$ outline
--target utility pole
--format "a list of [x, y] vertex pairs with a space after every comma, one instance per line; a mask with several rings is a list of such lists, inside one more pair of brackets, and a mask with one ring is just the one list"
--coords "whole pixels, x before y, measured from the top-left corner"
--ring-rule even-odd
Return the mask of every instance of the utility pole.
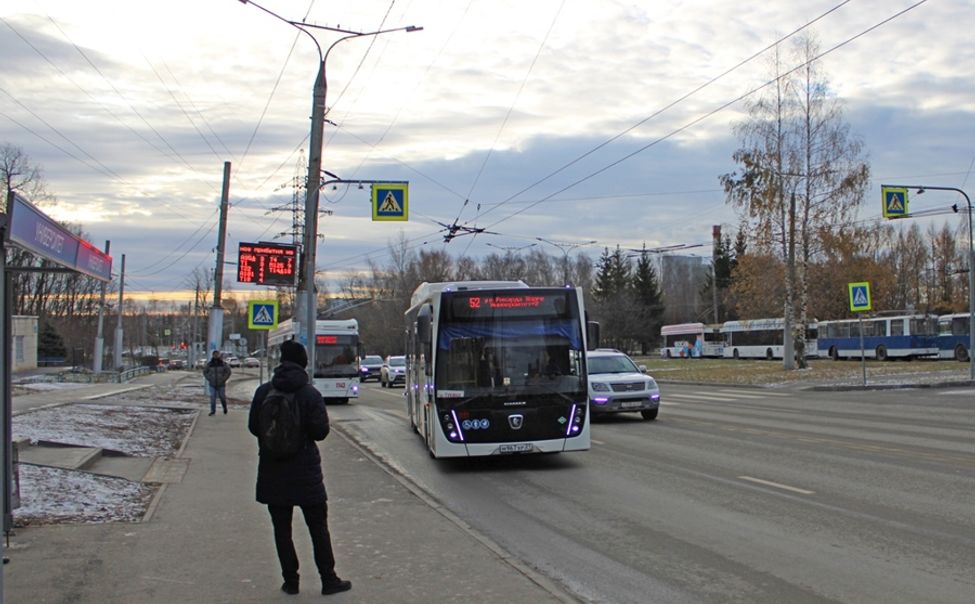
[[721, 240], [721, 225], [713, 225], [713, 231], [712, 274], [712, 292], [713, 320], [715, 324], [719, 323], [718, 306], [718, 285], [716, 265], [720, 250]]
[[215, 350], [219, 350], [222, 344], [223, 325], [222, 292], [223, 272], [228, 208], [229, 204], [229, 190], [231, 167], [231, 162], [224, 162], [223, 183], [220, 211], [220, 218], [217, 249], [217, 256], [214, 277], [214, 299], [209, 318], [207, 355]]
[[[103, 332], [106, 292], [106, 282], [101, 282], [100, 302], [98, 316], [93, 365], [93, 370], [96, 374], [101, 372], [103, 368], [104, 344]], [[105, 253], [108, 254], [110, 250], [110, 241], [106, 241], [105, 246]]]
[[123, 348], [123, 308], [124, 292], [125, 254], [122, 253], [119, 277], [119, 288], [118, 309], [117, 324], [115, 332], [113, 351], [115, 370], [121, 372], [124, 368], [122, 356]]

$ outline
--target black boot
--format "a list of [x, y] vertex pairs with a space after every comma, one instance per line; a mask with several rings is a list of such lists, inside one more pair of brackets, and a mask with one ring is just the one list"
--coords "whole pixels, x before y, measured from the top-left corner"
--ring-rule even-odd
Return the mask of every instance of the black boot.
[[351, 581], [340, 579], [337, 575], [327, 580], [323, 580], [322, 595], [329, 595], [351, 590]]
[[295, 595], [299, 593], [299, 586], [298, 582], [290, 582], [286, 581], [281, 585], [281, 590], [290, 595]]

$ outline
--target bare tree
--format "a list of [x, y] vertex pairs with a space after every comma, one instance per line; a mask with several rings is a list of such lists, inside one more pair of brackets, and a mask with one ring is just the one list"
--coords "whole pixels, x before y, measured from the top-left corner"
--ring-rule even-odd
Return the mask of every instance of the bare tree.
[[786, 330], [792, 337], [785, 338], [784, 366], [788, 369], [805, 366], [805, 336], [808, 320], [808, 268], [815, 256], [823, 252], [823, 233], [850, 221], [864, 198], [870, 169], [862, 157], [862, 144], [850, 134], [849, 127], [843, 120], [841, 108], [816, 60], [817, 46], [812, 36], [802, 36], [796, 40], [790, 59], [797, 66], [788, 70], [777, 47], [770, 62], [774, 80], [765, 95], [748, 104], [749, 119], [735, 127], [743, 146], [732, 156], [742, 171], [724, 175], [720, 178], [730, 203], [742, 209], [754, 223], [756, 240], [767, 245], [784, 264], [784, 314]]

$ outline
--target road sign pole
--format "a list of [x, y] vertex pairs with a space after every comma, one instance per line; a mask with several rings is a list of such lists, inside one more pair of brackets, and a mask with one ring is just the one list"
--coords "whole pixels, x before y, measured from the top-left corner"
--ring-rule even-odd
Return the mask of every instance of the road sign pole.
[[858, 315], [859, 330], [859, 334], [861, 357], [862, 380], [862, 384], [865, 388], [867, 384], [865, 358], [865, 350], [863, 328], [862, 314]]

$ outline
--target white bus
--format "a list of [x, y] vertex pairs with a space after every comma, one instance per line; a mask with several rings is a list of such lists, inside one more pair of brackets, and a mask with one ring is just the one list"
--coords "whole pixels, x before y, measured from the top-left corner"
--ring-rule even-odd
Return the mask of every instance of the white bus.
[[[316, 321], [315, 340], [315, 354], [314, 385], [321, 393], [326, 402], [346, 403], [359, 395], [360, 372], [358, 363], [359, 345], [358, 322], [354, 319], [347, 320], [320, 320]], [[277, 364], [280, 359], [280, 344], [287, 340], [300, 340], [300, 334], [295, 333], [296, 324], [291, 318], [279, 323], [279, 326], [268, 334], [268, 345], [272, 366]]]
[[[779, 318], [760, 319], [724, 322], [720, 330], [724, 338], [723, 358], [742, 358], [763, 359], [767, 360], [782, 359], [784, 354], [784, 319]], [[818, 328], [816, 323], [810, 323], [806, 329], [806, 341], [805, 358], [814, 358], [818, 356], [818, 347], [817, 342]]]
[[664, 325], [661, 329], [662, 344], [660, 350], [661, 358], [719, 358], [723, 356], [724, 338], [720, 331], [720, 326], [701, 323], [682, 323], [684, 324]]
[[[570, 287], [529, 287], [521, 281], [477, 281], [449, 283], [424, 283], [417, 288], [405, 316], [407, 373], [405, 392], [410, 426], [420, 435], [433, 458], [589, 450], [590, 436], [586, 358], [588, 334], [581, 290]], [[597, 325], [591, 325], [593, 346], [598, 344]]]

